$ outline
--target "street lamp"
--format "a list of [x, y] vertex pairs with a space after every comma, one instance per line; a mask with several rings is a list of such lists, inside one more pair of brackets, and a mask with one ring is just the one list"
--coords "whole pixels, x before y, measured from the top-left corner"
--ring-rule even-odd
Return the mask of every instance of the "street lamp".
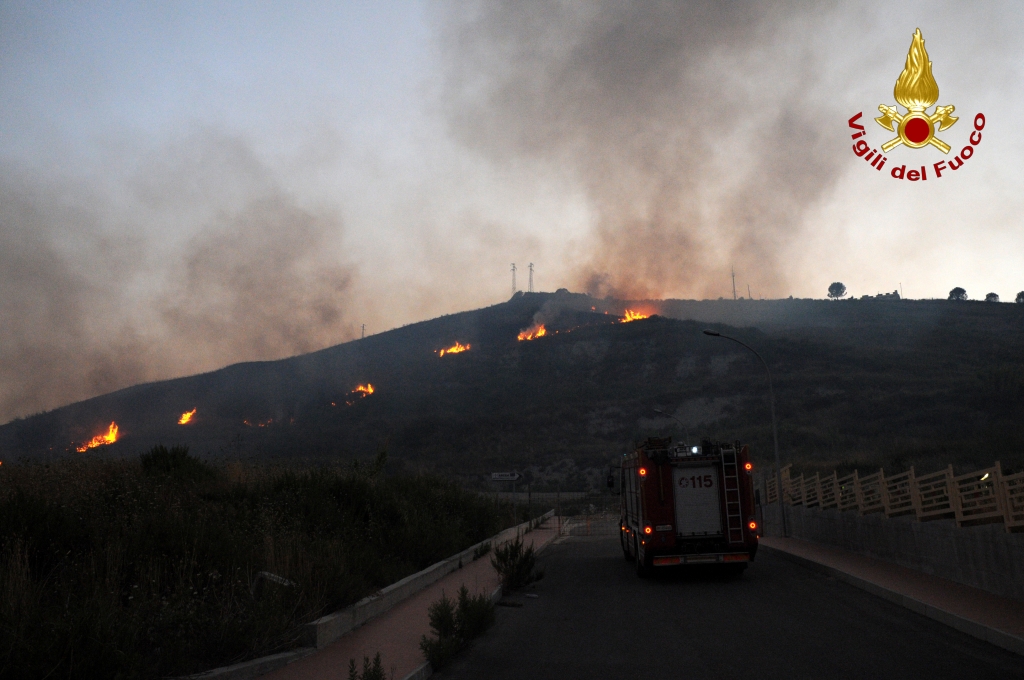
[[653, 411], [661, 415], [672, 419], [676, 421], [682, 428], [686, 437], [685, 444], [689, 449], [689, 437], [688, 430], [684, 424], [677, 418], [673, 415], [656, 408], [654, 408]]
[[782, 533], [785, 538], [788, 534], [783, 498], [783, 491], [781, 477], [781, 466], [779, 454], [774, 393], [769, 367], [761, 355], [755, 350], [738, 339], [710, 330], [704, 330], [703, 334], [714, 337], [719, 337], [736, 342], [750, 351], [759, 359], [764, 366], [768, 377], [774, 445], [776, 476], [776, 481], [782, 526]]

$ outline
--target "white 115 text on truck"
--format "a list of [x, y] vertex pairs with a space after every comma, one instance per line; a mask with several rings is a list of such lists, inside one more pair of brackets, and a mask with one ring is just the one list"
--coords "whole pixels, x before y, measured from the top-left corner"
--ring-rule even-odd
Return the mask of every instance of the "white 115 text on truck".
[[671, 438], [649, 438], [632, 453], [623, 456], [620, 469], [621, 508], [620, 539], [626, 560], [635, 561], [638, 575], [645, 576], [655, 567], [695, 564], [718, 564], [737, 573], [742, 571], [755, 556], [758, 544], [758, 525], [755, 516], [752, 470], [748, 447], [739, 443], [715, 443], [705, 440], [698, 446], [671, 445]]

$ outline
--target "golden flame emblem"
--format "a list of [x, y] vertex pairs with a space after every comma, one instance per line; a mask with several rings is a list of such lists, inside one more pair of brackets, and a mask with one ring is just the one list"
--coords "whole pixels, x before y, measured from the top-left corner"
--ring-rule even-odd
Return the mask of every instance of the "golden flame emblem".
[[922, 34], [919, 28], [915, 31], [907, 57], [905, 66], [894, 87], [894, 96], [897, 102], [909, 111], [902, 115], [896, 107], [881, 104], [878, 108], [883, 115], [875, 119], [877, 123], [888, 130], [896, 132], [898, 136], [882, 145], [883, 152], [888, 152], [901, 143], [913, 149], [931, 145], [948, 154], [950, 146], [935, 137], [935, 132], [945, 130], [955, 124], [958, 118], [951, 115], [955, 109], [953, 105], [936, 107], [933, 113], [929, 115], [926, 110], [938, 101], [939, 89], [932, 73], [932, 63], [929, 59]]

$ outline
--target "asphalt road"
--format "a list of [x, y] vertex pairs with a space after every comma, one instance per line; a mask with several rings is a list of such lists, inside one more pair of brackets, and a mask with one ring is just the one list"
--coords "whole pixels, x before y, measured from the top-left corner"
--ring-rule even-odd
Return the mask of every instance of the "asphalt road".
[[650, 580], [640, 580], [623, 557], [616, 538], [574, 538], [548, 548], [539, 560], [546, 576], [531, 591], [539, 598], [515, 597], [521, 608], [497, 607], [497, 624], [447, 668], [435, 675], [439, 680], [615, 678], [740, 678], [819, 679], [918, 678], [939, 679], [1024, 678], [1024, 659], [823, 575], [763, 551], [740, 578], [724, 578], [706, 573], [663, 573]]

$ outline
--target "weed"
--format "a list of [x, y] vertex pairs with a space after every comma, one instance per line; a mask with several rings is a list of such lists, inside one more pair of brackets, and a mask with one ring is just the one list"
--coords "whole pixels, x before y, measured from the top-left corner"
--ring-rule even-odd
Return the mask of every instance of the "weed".
[[364, 656], [363, 663], [363, 669], [361, 674], [357, 672], [355, 660], [350, 658], [348, 674], [348, 680], [388, 680], [383, 668], [381, 657], [379, 651], [375, 656], [371, 665], [369, 658]]
[[457, 599], [453, 601], [443, 593], [441, 599], [431, 604], [428, 609], [431, 629], [436, 638], [421, 637], [420, 647], [433, 670], [437, 671], [448, 665], [453, 657], [473, 639], [483, 633], [494, 622], [494, 606], [485, 595], [470, 596], [467, 587], [461, 586]]
[[509, 542], [495, 549], [491, 562], [501, 578], [503, 589], [507, 591], [516, 590], [542, 578], [542, 572], [535, 572], [535, 565], [536, 561], [533, 546], [524, 547], [522, 539], [518, 537], [513, 541]]
[[491, 546], [490, 542], [480, 544], [474, 551], [473, 556], [474, 561], [483, 557], [489, 554], [491, 550]]

